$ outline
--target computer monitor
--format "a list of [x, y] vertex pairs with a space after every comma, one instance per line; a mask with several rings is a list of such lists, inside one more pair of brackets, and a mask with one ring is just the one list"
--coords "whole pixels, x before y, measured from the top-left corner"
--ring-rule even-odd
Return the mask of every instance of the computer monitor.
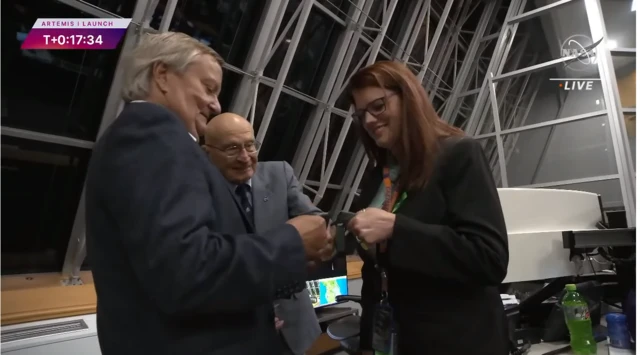
[[331, 305], [337, 304], [336, 296], [348, 294], [348, 283], [346, 274], [341, 276], [333, 277], [315, 280], [311, 280], [306, 282], [312, 303], [314, 308], [319, 308]]

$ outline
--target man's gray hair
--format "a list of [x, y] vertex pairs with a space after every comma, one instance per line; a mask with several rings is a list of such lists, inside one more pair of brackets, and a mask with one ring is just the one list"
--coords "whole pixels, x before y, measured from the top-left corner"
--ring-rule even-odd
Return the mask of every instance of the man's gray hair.
[[166, 32], [158, 34], [145, 34], [139, 44], [127, 55], [124, 71], [124, 81], [122, 95], [125, 102], [130, 102], [136, 100], [145, 100], [149, 94], [153, 68], [156, 63], [164, 63], [170, 68], [178, 72], [183, 72], [199, 55], [211, 55], [222, 66], [224, 62], [221, 56], [210, 47], [183, 33], [173, 32]]

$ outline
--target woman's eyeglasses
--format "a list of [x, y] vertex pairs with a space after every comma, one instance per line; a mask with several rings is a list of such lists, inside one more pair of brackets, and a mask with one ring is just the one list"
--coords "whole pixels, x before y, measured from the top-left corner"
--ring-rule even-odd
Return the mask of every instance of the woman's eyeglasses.
[[376, 117], [385, 112], [386, 110], [386, 102], [388, 98], [396, 94], [392, 92], [392, 94], [376, 99], [368, 103], [364, 109], [355, 110], [352, 114], [352, 118], [357, 122], [363, 122], [367, 112], [373, 116]]

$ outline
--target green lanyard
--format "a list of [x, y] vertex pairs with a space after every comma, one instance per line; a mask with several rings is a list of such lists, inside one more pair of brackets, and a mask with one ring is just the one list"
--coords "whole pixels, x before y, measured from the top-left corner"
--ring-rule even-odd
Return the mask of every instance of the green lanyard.
[[406, 199], [407, 197], [407, 193], [405, 192], [403, 192], [399, 199], [396, 202], [391, 212], [395, 214], [398, 209], [399, 209]]

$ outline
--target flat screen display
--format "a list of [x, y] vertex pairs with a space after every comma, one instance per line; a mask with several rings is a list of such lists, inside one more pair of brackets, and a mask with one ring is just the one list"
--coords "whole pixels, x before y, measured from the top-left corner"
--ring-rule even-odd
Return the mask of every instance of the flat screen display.
[[309, 291], [310, 297], [314, 308], [317, 308], [326, 306], [336, 304], [336, 296], [348, 294], [348, 284], [346, 275], [340, 276], [307, 281], [307, 288]]

